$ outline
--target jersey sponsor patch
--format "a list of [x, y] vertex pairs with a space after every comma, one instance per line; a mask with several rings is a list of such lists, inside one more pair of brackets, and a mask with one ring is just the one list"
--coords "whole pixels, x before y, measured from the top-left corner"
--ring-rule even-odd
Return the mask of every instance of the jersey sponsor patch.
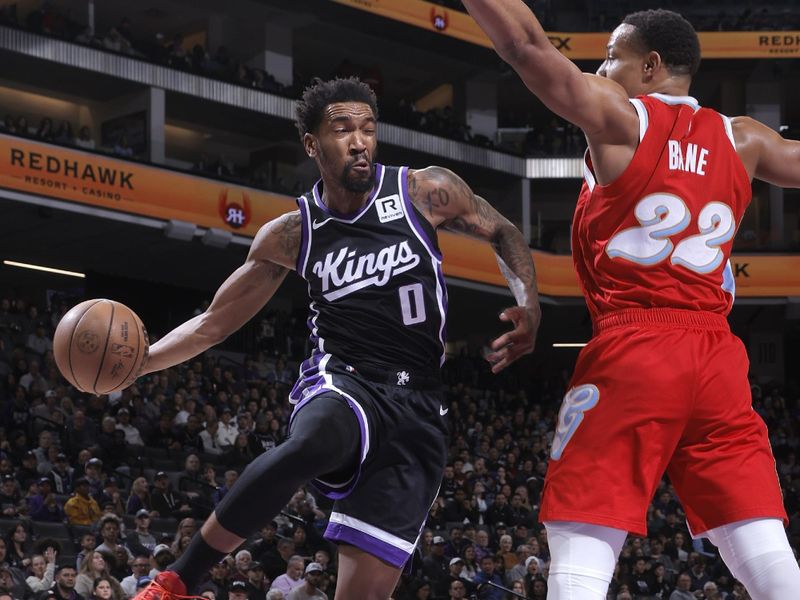
[[392, 195], [377, 199], [375, 203], [377, 208], [378, 215], [380, 223], [384, 223], [402, 218], [404, 215], [403, 204], [398, 194], [394, 194]]

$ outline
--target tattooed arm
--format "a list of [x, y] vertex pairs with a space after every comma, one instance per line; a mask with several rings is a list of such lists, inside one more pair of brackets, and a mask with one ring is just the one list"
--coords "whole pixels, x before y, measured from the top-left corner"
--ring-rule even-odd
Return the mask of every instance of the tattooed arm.
[[285, 214], [261, 227], [252, 244], [246, 262], [230, 275], [217, 291], [208, 309], [204, 312], [178, 326], [153, 345], [143, 372], [147, 373], [164, 369], [188, 360], [221, 342], [241, 327], [261, 310], [283, 281], [289, 269], [294, 269], [299, 250], [301, 230], [300, 211]]
[[492, 342], [493, 353], [486, 358], [493, 364], [492, 371], [497, 373], [519, 357], [532, 351], [541, 315], [536, 282], [536, 275], [531, 253], [519, 230], [482, 198], [474, 193], [462, 179], [448, 169], [433, 166], [417, 171], [409, 170], [408, 179], [409, 194], [412, 201], [434, 227], [439, 227], [489, 242], [495, 250], [500, 268], [519, 306], [503, 310], [500, 316], [501, 320], [512, 322], [514, 328]]

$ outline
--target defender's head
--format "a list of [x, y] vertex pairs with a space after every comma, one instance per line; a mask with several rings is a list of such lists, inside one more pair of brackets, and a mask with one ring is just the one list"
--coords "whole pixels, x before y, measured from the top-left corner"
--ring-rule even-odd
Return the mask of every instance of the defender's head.
[[296, 106], [296, 124], [307, 155], [315, 160], [322, 176], [325, 181], [337, 181], [348, 192], [363, 193], [372, 189], [375, 182], [375, 158], [377, 147], [376, 130], [378, 114], [376, 96], [368, 86], [356, 78], [338, 79], [326, 81], [316, 79], [304, 91], [301, 99]]
[[698, 70], [701, 56], [699, 39], [692, 25], [679, 14], [672, 11], [658, 9], [630, 13], [611, 35], [607, 49], [607, 56], [596, 74], [612, 79], [624, 87], [630, 97], [660, 91], [666, 82], [684, 83], [687, 91], [692, 78]]

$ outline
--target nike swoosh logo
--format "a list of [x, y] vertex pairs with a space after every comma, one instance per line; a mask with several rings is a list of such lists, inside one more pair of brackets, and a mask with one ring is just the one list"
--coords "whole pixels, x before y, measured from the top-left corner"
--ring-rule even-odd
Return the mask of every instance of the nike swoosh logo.
[[312, 229], [315, 230], [319, 228], [331, 220], [333, 219], [329, 218], [321, 222], [317, 222], [316, 218], [312, 223]]
[[441, 416], [445, 416], [449, 411], [449, 408], [445, 408], [440, 405], [439, 412]]

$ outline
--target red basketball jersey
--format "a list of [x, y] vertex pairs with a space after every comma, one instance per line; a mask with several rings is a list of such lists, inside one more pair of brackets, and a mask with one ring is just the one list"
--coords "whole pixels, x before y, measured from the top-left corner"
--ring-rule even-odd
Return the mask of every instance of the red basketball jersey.
[[694, 98], [654, 94], [631, 99], [640, 120], [640, 143], [629, 166], [614, 182], [604, 186], [596, 183], [588, 153], [585, 166], [585, 179], [575, 211], [572, 235], [573, 258], [592, 318], [620, 309], [661, 307], [709, 311], [726, 315], [730, 310], [735, 292], [734, 277], [728, 261], [735, 232], [751, 199], [751, 187], [748, 175], [736, 152], [730, 120], [713, 110], [699, 107]]

